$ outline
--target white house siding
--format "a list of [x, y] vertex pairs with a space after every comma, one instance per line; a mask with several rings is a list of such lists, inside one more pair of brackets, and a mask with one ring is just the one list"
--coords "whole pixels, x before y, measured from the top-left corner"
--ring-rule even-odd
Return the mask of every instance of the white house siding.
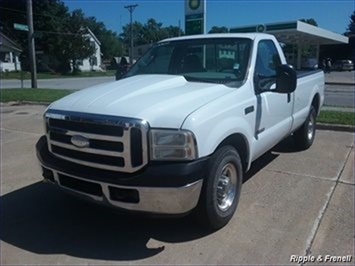
[[1, 32], [0, 33], [0, 72], [15, 71], [20, 71], [21, 69], [21, 65], [19, 59], [19, 55], [20, 55], [22, 51], [20, 47], [13, 41], [8, 37]]
[[21, 65], [19, 61], [19, 57], [12, 52], [6, 52], [8, 53], [1, 52], [0, 66], [0, 70], [1, 72], [14, 71], [20, 71], [21, 69]]
[[101, 64], [102, 64], [101, 55], [101, 49], [100, 45], [101, 45], [92, 32], [88, 29], [89, 33], [87, 36], [90, 40], [90, 42], [94, 45], [95, 49], [95, 52], [92, 56], [93, 64], [90, 64], [90, 58], [85, 59], [81, 61], [78, 65], [79, 69], [82, 71], [102, 71]]

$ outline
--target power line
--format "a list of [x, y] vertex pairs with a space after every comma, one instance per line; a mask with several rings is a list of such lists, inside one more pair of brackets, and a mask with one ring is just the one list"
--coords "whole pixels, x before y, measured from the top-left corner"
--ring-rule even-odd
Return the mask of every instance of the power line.
[[24, 13], [22, 14], [26, 15], [26, 11], [19, 10], [13, 9], [2, 7], [0, 7], [0, 9], [6, 10], [11, 12], [20, 13]]
[[[63, 32], [47, 31], [35, 30], [34, 33], [41, 33], [50, 34], [65, 35], [78, 36], [82, 36], [82, 34], [73, 33]], [[26, 17], [27, 12], [20, 10], [2, 7], [0, 7], [0, 9], [2, 9], [18, 15], [20, 16], [22, 14], [24, 15], [23, 18], [27, 18]], [[40, 14], [36, 13], [31, 13], [34, 15], [38, 16], [47, 17], [58, 21], [61, 20], [57, 17], [49, 15]], [[11, 31], [8, 27], [7, 29], [8, 35], [10, 32], [13, 38], [12, 29]], [[36, 19], [36, 17], [33, 18]]]
[[81, 36], [85, 35], [85, 33], [81, 34], [77, 33], [71, 33], [63, 32], [47, 31], [36, 30], [35, 33], [41, 33], [50, 34], [65, 35], [77, 36]]

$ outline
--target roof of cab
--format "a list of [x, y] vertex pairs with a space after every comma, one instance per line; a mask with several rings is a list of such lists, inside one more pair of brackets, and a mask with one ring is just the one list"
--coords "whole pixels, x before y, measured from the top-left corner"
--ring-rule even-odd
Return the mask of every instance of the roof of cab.
[[214, 33], [212, 34], [205, 34], [193, 35], [177, 37], [165, 39], [160, 41], [161, 42], [171, 41], [188, 40], [194, 39], [209, 38], [246, 38], [254, 40], [257, 36], [261, 36], [263, 35], [269, 37], [273, 35], [262, 33]]

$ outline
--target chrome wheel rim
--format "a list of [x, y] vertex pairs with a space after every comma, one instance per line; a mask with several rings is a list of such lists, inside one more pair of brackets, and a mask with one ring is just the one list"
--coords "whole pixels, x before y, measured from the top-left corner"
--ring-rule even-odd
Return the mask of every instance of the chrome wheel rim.
[[308, 130], [307, 135], [309, 140], [312, 140], [314, 133], [314, 118], [311, 114], [308, 124]]
[[227, 163], [223, 168], [219, 176], [217, 187], [217, 205], [220, 211], [227, 211], [232, 205], [234, 201], [236, 193], [237, 173], [236, 167], [231, 163]]

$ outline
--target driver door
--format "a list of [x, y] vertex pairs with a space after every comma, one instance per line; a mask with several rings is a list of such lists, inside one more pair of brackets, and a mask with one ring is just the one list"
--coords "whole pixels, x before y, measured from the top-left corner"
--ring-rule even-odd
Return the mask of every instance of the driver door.
[[292, 123], [292, 115], [293, 103], [291, 94], [284, 94], [273, 92], [276, 87], [276, 68], [281, 65], [281, 60], [277, 48], [272, 40], [261, 40], [258, 44], [257, 56], [254, 77], [254, 89], [257, 102], [256, 115], [255, 138], [258, 142], [256, 156], [258, 156], [274, 146], [284, 137], [288, 135], [291, 129]]

